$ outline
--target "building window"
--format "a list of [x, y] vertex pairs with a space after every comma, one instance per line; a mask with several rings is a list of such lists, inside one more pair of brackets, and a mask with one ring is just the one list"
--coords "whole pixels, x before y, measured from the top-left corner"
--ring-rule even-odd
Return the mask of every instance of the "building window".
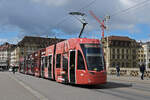
[[128, 53], [128, 49], [127, 48], [126, 53]]
[[120, 42], [120, 46], [123, 46], [123, 42]]
[[129, 48], [129, 43], [127, 41], [127, 45]]
[[117, 49], [117, 53], [120, 53], [119, 50], [120, 49]]
[[136, 52], [136, 50], [134, 49], [132, 51], [134, 55]]
[[124, 53], [124, 49], [122, 49], [122, 53]]
[[133, 62], [133, 66], [135, 69], [136, 65], [136, 62]]
[[117, 55], [117, 59], [120, 59], [120, 57], [121, 56]]
[[150, 63], [148, 63], [148, 67], [150, 68]]
[[126, 55], [126, 59], [128, 59], [128, 55]]
[[129, 67], [129, 63], [126, 63], [126, 67]]
[[127, 46], [127, 44], [128, 43], [124, 42], [124, 46]]
[[122, 55], [122, 59], [124, 59], [124, 55]]
[[113, 46], [115, 46], [115, 42], [113, 40], [112, 45]]
[[136, 57], [137, 56], [133, 55], [133, 59], [136, 59]]
[[115, 59], [115, 55], [113, 55], [112, 58]]
[[113, 46], [115, 46], [115, 41], [113, 41]]
[[124, 61], [122, 64], [122, 67], [124, 67]]
[[113, 49], [113, 53], [115, 53], [115, 49]]
[[116, 40], [115, 45], [118, 46], [118, 41], [117, 42]]

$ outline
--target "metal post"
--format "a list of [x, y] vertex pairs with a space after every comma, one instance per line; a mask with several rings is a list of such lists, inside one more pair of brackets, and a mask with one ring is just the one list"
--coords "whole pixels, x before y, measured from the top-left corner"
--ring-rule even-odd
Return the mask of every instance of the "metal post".
[[109, 47], [108, 41], [109, 43], [108, 36], [107, 34], [107, 51], [106, 49], [107, 53], [107, 57], [106, 61], [107, 59], [106, 63], [107, 71], [109, 68], [109, 50], [108, 45]]
[[108, 71], [109, 69], [109, 45], [108, 32], [109, 34], [108, 30], [109, 32], [108, 27], [108, 21], [110, 18], [110, 16], [106, 16], [105, 19], [106, 23], [106, 27], [107, 33], [106, 31], [107, 35], [107, 51], [106, 49], [107, 53], [106, 58], [107, 56], [106, 63], [106, 67]]

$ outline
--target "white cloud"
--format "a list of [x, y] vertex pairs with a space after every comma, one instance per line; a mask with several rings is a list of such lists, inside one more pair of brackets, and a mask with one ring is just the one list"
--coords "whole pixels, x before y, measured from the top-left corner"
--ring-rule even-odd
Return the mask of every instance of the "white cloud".
[[129, 7], [134, 5], [135, 4], [135, 0], [130, 1], [132, 0], [119, 0], [124, 6]]
[[6, 39], [0, 39], [0, 44], [5, 43], [3, 42], [8, 42], [8, 40]]
[[[90, 0], [0, 0], [0, 26], [10, 26], [19, 28], [19, 29], [24, 31], [25, 32], [19, 35], [43, 35], [43, 34], [51, 36], [52, 35], [51, 30], [59, 28], [58, 29], [60, 30], [67, 35], [71, 35], [75, 33], [79, 33], [82, 27], [82, 24], [74, 18], [71, 17], [68, 13], [71, 11], [78, 11], [79, 9], [83, 12], [87, 14], [87, 18], [88, 26], [86, 27], [85, 28], [84, 32], [88, 32], [96, 30], [100, 30], [100, 26], [95, 20], [88, 12], [88, 10], [92, 10], [96, 15], [97, 16], [102, 19], [106, 14], [110, 15], [127, 8], [132, 6], [140, 2], [145, 1], [143, 0], [96, 0], [92, 5], [88, 6], [85, 5], [87, 5], [92, 1]], [[112, 15], [110, 21], [111, 25], [110, 26], [111, 30], [128, 30], [141, 31], [135, 26], [138, 24], [149, 24], [150, 18], [150, 13], [147, 13], [150, 8], [149, 4], [148, 2], [145, 6], [136, 8], [124, 13], [120, 13], [112, 17]], [[83, 9], [80, 8], [86, 7]], [[63, 21], [61, 20], [66, 19]], [[70, 16], [68, 17], [65, 16]]]
[[50, 6], [52, 5], [53, 6], [62, 6], [66, 4], [69, 0], [31, 0], [34, 2], [39, 3], [43, 3]]
[[22, 39], [20, 38], [17, 37], [9, 39], [3, 38], [4, 39], [0, 38], [0, 45], [6, 42], [10, 43], [11, 44], [16, 44]]

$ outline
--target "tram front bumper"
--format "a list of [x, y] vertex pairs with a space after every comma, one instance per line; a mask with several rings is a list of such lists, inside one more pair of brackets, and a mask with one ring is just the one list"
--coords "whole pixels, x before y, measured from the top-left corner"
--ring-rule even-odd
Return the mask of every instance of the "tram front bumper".
[[93, 75], [89, 75], [89, 77], [87, 79], [88, 84], [105, 84], [107, 81], [107, 77], [105, 73], [101, 73], [101, 74], [96, 75], [98, 74]]

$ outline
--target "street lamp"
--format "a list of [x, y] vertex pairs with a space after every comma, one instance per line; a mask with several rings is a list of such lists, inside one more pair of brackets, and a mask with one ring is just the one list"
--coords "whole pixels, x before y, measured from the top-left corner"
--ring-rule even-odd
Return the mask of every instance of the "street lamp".
[[76, 15], [85, 16], [85, 13], [77, 12], [69, 12], [70, 15]]
[[85, 27], [88, 23], [86, 23], [84, 18], [82, 19], [80, 19], [77, 17], [73, 15], [76, 15], [84, 17], [85, 15], [85, 13], [77, 12], [71, 12], [68, 14], [72, 15], [79, 21], [81, 22], [83, 26], [82, 27], [82, 28], [78, 37], [80, 38], [82, 34]]

